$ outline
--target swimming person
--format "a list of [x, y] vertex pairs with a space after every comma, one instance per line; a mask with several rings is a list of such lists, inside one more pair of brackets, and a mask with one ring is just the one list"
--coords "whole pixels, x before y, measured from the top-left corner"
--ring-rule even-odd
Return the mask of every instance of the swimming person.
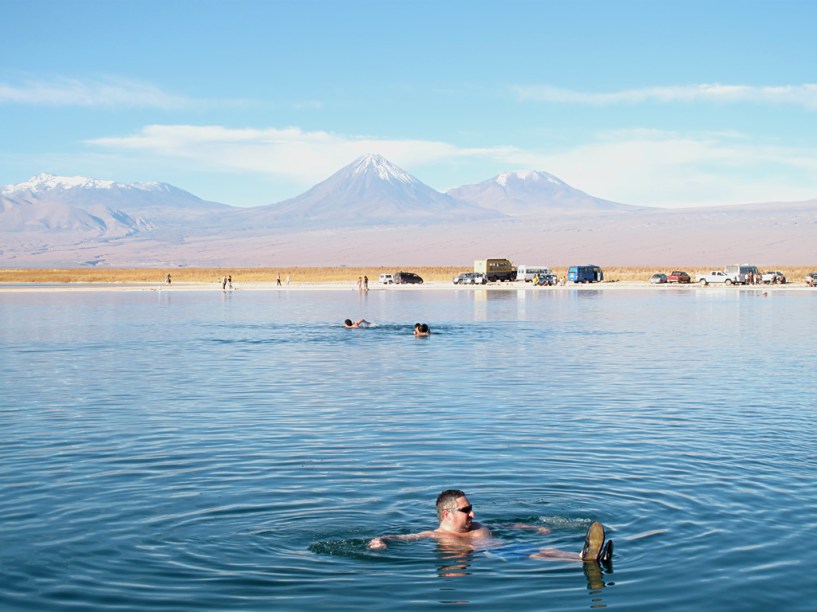
[[420, 324], [416, 324], [414, 334], [416, 336], [427, 336], [431, 333], [429, 328], [427, 324], [424, 323]]
[[350, 319], [346, 319], [344, 322], [344, 327], [349, 328], [358, 328], [367, 326], [372, 324], [371, 323], [362, 318], [354, 322]]
[[[474, 520], [475, 515], [473, 508], [464, 492], [457, 489], [449, 489], [440, 493], [436, 502], [436, 509], [439, 525], [437, 529], [413, 534], [395, 535], [385, 535], [373, 538], [368, 544], [369, 549], [386, 549], [388, 540], [411, 541], [427, 538], [437, 539], [441, 544], [459, 546], [466, 545], [474, 548], [478, 544], [490, 544], [493, 538], [489, 529]], [[538, 559], [560, 559], [584, 561], [609, 561], [613, 553], [613, 542], [609, 541], [604, 545], [604, 529], [600, 522], [593, 522], [588, 529], [582, 551], [575, 553], [549, 548], [543, 548], [528, 557]], [[535, 530], [541, 534], [550, 533], [550, 529], [523, 524], [516, 524], [512, 527]]]

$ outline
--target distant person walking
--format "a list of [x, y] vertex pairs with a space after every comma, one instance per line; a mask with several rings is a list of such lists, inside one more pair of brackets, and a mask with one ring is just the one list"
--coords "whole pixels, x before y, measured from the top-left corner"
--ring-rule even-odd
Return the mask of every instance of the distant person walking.
[[168, 286], [172, 285], [171, 284], [171, 275], [168, 273], [165, 280], [165, 284]]
[[231, 275], [228, 275], [227, 280], [227, 287], [231, 290], [233, 290], [232, 279]]
[[363, 287], [364, 291], [368, 291], [368, 286], [369, 280], [367, 275], [364, 275], [363, 280]]
[[277, 286], [281, 286], [282, 285], [280, 273], [276, 275], [278, 276], [277, 277], [276, 282]]

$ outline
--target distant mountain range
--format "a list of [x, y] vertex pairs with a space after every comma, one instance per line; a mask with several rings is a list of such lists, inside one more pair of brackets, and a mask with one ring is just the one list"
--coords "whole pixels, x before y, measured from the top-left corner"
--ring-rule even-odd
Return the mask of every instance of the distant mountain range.
[[491, 256], [530, 258], [533, 263], [563, 263], [582, 253], [598, 262], [605, 258], [624, 265], [655, 262], [657, 257], [677, 256], [688, 265], [725, 252], [734, 254], [731, 259], [790, 263], [817, 262], [813, 241], [796, 242], [817, 229], [817, 201], [673, 210], [633, 206], [593, 197], [544, 172], [507, 172], [480, 183], [438, 192], [383, 157], [375, 154], [361, 157], [301, 195], [278, 203], [246, 209], [208, 201], [166, 183], [123, 183], [79, 177], [59, 177], [44, 173], [18, 184], [0, 187], [0, 266], [47, 266], [329, 265], [448, 264]]

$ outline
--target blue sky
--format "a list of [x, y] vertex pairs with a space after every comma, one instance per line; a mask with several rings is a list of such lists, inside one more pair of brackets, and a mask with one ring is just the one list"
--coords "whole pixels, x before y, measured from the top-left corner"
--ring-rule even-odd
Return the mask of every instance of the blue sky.
[[0, 0], [4, 23], [0, 53], [0, 184], [21, 182], [40, 172], [114, 180], [168, 182], [205, 198], [241, 206], [266, 204], [296, 196], [364, 153], [379, 152], [437, 190], [478, 182], [509, 170], [544, 170], [593, 195], [630, 204], [673, 206], [817, 199], [817, 46], [814, 42], [817, 3], [808, 0], [728, 1], [392, 1], [22, 0]]

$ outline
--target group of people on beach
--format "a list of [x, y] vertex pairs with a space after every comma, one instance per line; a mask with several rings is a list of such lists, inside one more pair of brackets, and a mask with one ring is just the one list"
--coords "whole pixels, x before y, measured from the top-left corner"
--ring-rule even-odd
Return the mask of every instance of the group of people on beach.
[[359, 276], [357, 282], [357, 291], [368, 291], [369, 289], [368, 285], [369, 281], [368, 276], [364, 275], [363, 277]]

